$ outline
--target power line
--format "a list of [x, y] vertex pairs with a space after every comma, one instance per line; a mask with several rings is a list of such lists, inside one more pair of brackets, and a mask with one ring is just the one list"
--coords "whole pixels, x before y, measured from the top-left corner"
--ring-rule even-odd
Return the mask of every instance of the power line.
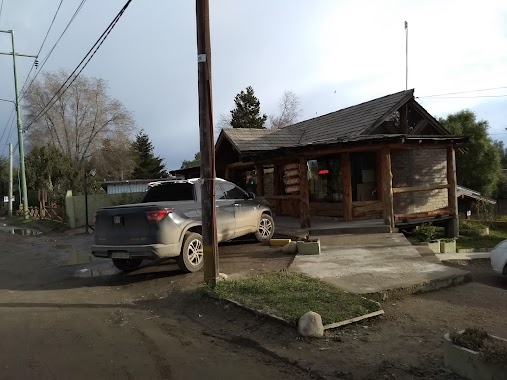
[[1, 143], [6, 132], [9, 124], [14, 113], [15, 108], [13, 106], [13, 110], [12, 108], [11, 113], [5, 126], [2, 134], [0, 138], [0, 143]]
[[440, 94], [431, 95], [425, 96], [420, 96], [416, 98], [441, 97], [439, 96], [453, 95], [470, 93], [477, 92], [488, 91], [500, 89], [506, 89], [507, 87], [507, 86], [504, 86], [500, 87], [490, 88], [484, 89], [480, 89], [465, 91], [455, 92]]
[[[56, 103], [70, 87], [87, 65], [102, 45], [116, 25], [119, 20], [132, 1], [133, 0], [128, 0], [124, 6], [95, 43], [78, 65], [61, 86], [45, 106], [41, 110], [37, 116], [26, 126], [25, 131], [47, 113]], [[70, 84], [66, 84], [70, 81]]]
[[[63, 0], [61, 0], [58, 6], [54, 16], [51, 22], [46, 34], [37, 54], [36, 53], [37, 57], [39, 56], [44, 46], [50, 32], [63, 2]], [[34, 61], [23, 85], [21, 90], [21, 94], [24, 94], [23, 93], [25, 86], [29, 79], [32, 72], [32, 71], [36, 65]]]
[[[488, 95], [468, 96], [440, 96], [437, 98], [431, 100], [448, 99], [465, 99], [484, 98], [490, 98], [507, 97], [507, 94], [504, 94], [500, 95]], [[417, 99], [422, 98], [428, 98], [426, 97], [416, 97]]]
[[[24, 84], [21, 92], [21, 98], [23, 98], [25, 93], [26, 93], [33, 83], [50, 57], [58, 44], [70, 26], [73, 22], [87, 0], [82, 0], [65, 28], [59, 37], [56, 42], [52, 47], [40, 65], [34, 77], [31, 81], [27, 88], [23, 92]], [[25, 85], [29, 78], [26, 78]]]
[[[6, 139], [6, 142], [8, 142], [14, 126], [15, 124], [15, 120], [13, 117], [11, 124], [10, 129], [9, 127], [9, 132]], [[4, 154], [5, 149], [7, 145], [4, 145], [3, 149], [2, 150], [1, 156], [5, 155]], [[17, 146], [19, 142], [17, 142], [16, 145]], [[6, 127], [7, 129], [7, 126]]]

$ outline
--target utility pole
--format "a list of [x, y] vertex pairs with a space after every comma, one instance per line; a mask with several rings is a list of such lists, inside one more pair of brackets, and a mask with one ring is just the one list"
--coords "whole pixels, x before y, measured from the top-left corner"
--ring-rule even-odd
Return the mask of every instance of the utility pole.
[[215, 153], [213, 129], [212, 100], [211, 59], [211, 54], [209, 20], [209, 0], [196, 0], [197, 45], [199, 110], [200, 145], [201, 155], [201, 178], [202, 228], [204, 271], [204, 279], [207, 284], [212, 287], [216, 286], [218, 275], [218, 253], [216, 219], [215, 168]]
[[409, 22], [405, 21], [405, 25], [406, 43], [406, 90], [408, 90], [408, 23]]
[[19, 54], [15, 52], [14, 32], [11, 30], [3, 31], [5, 30], [0, 30], [0, 32], [5, 33], [11, 33], [12, 49], [12, 53], [6, 53], [0, 52], [0, 54], [5, 55], [12, 55], [13, 59], [14, 82], [15, 88], [15, 93], [16, 97], [15, 102], [17, 117], [18, 141], [20, 161], [21, 180], [21, 184], [23, 203], [23, 210], [24, 218], [28, 219], [29, 215], [28, 206], [28, 202], [25, 167], [24, 152], [23, 132], [20, 108], [19, 99], [19, 94], [17, 77], [16, 60], [16, 56], [29, 57], [33, 58], [37, 58], [37, 56], [31, 55]]
[[13, 215], [13, 204], [12, 200], [13, 196], [13, 148], [11, 143], [9, 143], [9, 188], [8, 195], [9, 199], [8, 200], [8, 215], [11, 216]]

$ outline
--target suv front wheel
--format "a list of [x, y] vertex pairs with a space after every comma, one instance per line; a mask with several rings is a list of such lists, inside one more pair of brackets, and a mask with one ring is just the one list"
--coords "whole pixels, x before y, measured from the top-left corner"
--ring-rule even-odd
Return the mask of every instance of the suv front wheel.
[[269, 241], [272, 237], [273, 236], [275, 227], [274, 222], [271, 216], [267, 214], [262, 214], [259, 223], [258, 228], [255, 234], [256, 239], [260, 242], [264, 242]]

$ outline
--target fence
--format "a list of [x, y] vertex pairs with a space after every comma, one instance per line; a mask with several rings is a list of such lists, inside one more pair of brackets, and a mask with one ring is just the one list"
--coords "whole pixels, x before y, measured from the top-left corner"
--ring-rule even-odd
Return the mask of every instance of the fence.
[[87, 216], [90, 225], [93, 225], [93, 217], [95, 213], [99, 208], [140, 202], [145, 193], [146, 192], [136, 193], [114, 194], [96, 194], [88, 195], [88, 214], [86, 217], [85, 205], [85, 197], [82, 195], [73, 197], [71, 189], [66, 193], [65, 204], [65, 217], [67, 225], [71, 228], [76, 228], [86, 226], [86, 218]]

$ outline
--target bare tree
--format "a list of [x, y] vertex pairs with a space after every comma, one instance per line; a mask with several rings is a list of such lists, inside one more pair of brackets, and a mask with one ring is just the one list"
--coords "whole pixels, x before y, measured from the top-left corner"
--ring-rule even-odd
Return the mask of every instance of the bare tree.
[[215, 134], [218, 135], [221, 131], [223, 129], [228, 128], [232, 128], [231, 121], [232, 120], [230, 115], [228, 115], [220, 114], [217, 123], [215, 123]]
[[279, 113], [277, 116], [271, 115], [270, 120], [271, 128], [274, 129], [282, 128], [293, 124], [297, 122], [302, 113], [302, 110], [300, 106], [300, 99], [298, 95], [291, 91], [285, 91], [279, 101], [278, 108], [279, 106]]
[[93, 155], [103, 148], [103, 144], [105, 140], [121, 141], [129, 137], [135, 127], [133, 118], [120, 101], [112, 98], [108, 95], [106, 82], [101, 79], [79, 76], [54, 105], [37, 120], [38, 116], [67, 78], [69, 74], [64, 71], [59, 71], [44, 74], [42, 79], [34, 83], [25, 98], [25, 117], [28, 123], [35, 120], [27, 132], [28, 143], [54, 145], [78, 168], [83, 168]]
[[93, 154], [90, 161], [90, 166], [97, 170], [97, 178], [104, 180], [122, 180], [132, 178], [132, 174], [136, 166], [135, 155], [131, 141], [124, 136], [118, 136], [117, 138], [111, 139], [104, 139], [102, 142], [102, 147]]

